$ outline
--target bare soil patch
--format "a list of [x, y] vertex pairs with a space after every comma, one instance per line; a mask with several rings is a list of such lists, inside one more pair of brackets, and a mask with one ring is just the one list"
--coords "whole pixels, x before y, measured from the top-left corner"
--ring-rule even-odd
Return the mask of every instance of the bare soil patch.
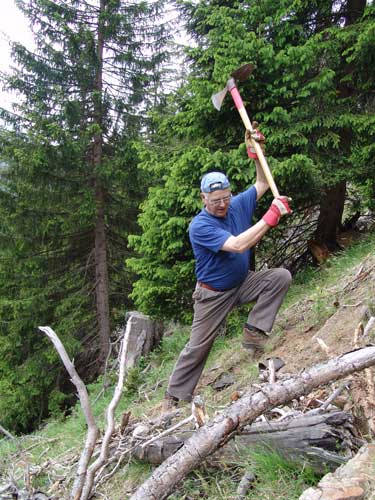
[[[287, 372], [293, 372], [307, 368], [326, 359], [327, 356], [319, 344], [318, 339], [322, 340], [329, 349], [329, 356], [337, 356], [353, 349], [353, 338], [354, 332], [360, 321], [366, 322], [366, 313], [374, 315], [375, 297], [375, 256], [369, 256], [359, 265], [349, 275], [330, 288], [324, 291], [324, 299], [309, 297], [285, 310], [279, 317], [275, 327], [283, 333], [271, 341], [273, 345], [269, 355], [281, 357], [285, 362]], [[366, 343], [370, 342], [372, 338], [362, 339]]]

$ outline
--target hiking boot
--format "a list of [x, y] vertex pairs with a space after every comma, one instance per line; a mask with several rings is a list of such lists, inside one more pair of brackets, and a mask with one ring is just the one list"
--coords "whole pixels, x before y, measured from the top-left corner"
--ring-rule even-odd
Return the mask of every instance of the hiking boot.
[[165, 413], [172, 412], [178, 408], [179, 406], [180, 399], [171, 395], [167, 392], [166, 391], [163, 401], [162, 408], [162, 412]]
[[243, 341], [242, 346], [247, 350], [254, 356], [258, 356], [264, 353], [264, 347], [269, 337], [261, 330], [257, 328], [252, 326], [246, 325], [243, 330]]

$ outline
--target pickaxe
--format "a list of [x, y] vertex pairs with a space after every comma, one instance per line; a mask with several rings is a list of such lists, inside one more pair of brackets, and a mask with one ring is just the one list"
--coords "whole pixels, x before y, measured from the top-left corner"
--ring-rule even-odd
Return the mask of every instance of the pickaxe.
[[[227, 82], [226, 86], [219, 92], [212, 96], [212, 101], [215, 108], [220, 111], [222, 103], [228, 91], [231, 93], [232, 97], [246, 129], [253, 133], [254, 130], [236, 85], [235, 80], [243, 81], [246, 80], [254, 68], [252, 64], [246, 64], [232, 72], [231, 77]], [[256, 140], [252, 139], [252, 143], [267, 181], [275, 198], [279, 197], [280, 195], [261, 147]]]

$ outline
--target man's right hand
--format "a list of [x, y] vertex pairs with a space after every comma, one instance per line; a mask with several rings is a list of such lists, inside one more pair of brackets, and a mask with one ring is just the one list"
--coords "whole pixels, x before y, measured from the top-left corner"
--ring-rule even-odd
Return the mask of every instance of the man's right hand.
[[262, 218], [263, 221], [270, 226], [273, 227], [277, 226], [282, 216], [288, 214], [292, 213], [288, 203], [292, 199], [285, 196], [281, 196], [274, 199], [269, 209]]
[[248, 157], [253, 159], [258, 160], [257, 154], [253, 146], [252, 139], [259, 143], [264, 154], [265, 152], [265, 138], [263, 134], [259, 131], [258, 126], [260, 125], [255, 120], [252, 124], [253, 131], [246, 130], [245, 135], [245, 141]]

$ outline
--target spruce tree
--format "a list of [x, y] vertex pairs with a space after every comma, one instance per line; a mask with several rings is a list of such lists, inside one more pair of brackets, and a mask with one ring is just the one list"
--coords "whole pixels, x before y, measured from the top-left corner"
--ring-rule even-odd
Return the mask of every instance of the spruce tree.
[[[139, 307], [159, 315], [166, 314], [179, 318], [186, 314], [194, 281], [192, 256], [187, 235], [188, 224], [199, 209], [199, 178], [210, 169], [220, 169], [228, 173], [235, 193], [254, 181], [254, 166], [247, 160], [243, 140], [243, 126], [229, 94], [219, 114], [212, 106], [211, 95], [224, 86], [232, 71], [247, 62], [253, 63], [255, 70], [248, 80], [240, 84], [240, 92], [251, 117], [259, 121], [267, 140], [266, 146], [268, 159], [281, 193], [293, 197], [294, 219], [290, 218], [281, 224], [276, 243], [263, 242], [261, 247], [274, 249], [268, 264], [297, 266], [307, 254], [307, 241], [314, 237], [331, 248], [337, 248], [336, 235], [342, 222], [347, 185], [359, 195], [362, 210], [372, 204], [375, 175], [373, 157], [374, 112], [373, 99], [374, 65], [364, 63], [373, 59], [375, 15], [374, 7], [370, 2], [346, 0], [335, 2], [324, 0], [291, 2], [266, 0], [261, 2], [208, 0], [196, 2], [181, 2], [187, 28], [195, 43], [186, 53], [191, 70], [188, 80], [169, 101], [169, 105], [157, 119], [158, 132], [152, 152], [146, 151], [143, 157], [145, 169], [153, 173], [164, 173], [165, 182], [151, 191], [139, 220], [144, 233], [131, 239], [140, 256], [129, 261], [129, 265], [140, 275], [134, 287], [133, 295]], [[272, 199], [270, 195], [262, 199], [259, 214]], [[313, 210], [316, 215], [304, 222]]]
[[77, 368], [88, 378], [102, 372], [109, 352], [111, 331], [131, 302], [128, 295], [132, 281], [123, 263], [128, 254], [127, 234], [136, 231], [137, 206], [144, 194], [147, 179], [137, 168], [137, 142], [147, 123], [145, 117], [149, 106], [158, 102], [163, 63], [167, 56], [165, 45], [168, 40], [167, 26], [162, 23], [163, 1], [137, 3], [117, 0], [84, 1], [78, 0], [19, 0], [18, 5], [29, 18], [35, 36], [36, 50], [31, 52], [19, 44], [13, 44], [13, 55], [18, 67], [5, 80], [5, 85], [21, 95], [13, 113], [2, 112], [3, 125], [0, 158], [6, 166], [2, 174], [0, 196], [1, 211], [0, 312], [1, 319], [0, 366], [0, 408], [5, 427], [25, 431], [51, 411], [59, 409], [66, 399], [63, 393], [72, 390], [64, 377], [58, 376], [60, 363], [52, 349], [36, 330], [38, 325], [47, 324], [57, 331], [71, 355], [76, 357]]

